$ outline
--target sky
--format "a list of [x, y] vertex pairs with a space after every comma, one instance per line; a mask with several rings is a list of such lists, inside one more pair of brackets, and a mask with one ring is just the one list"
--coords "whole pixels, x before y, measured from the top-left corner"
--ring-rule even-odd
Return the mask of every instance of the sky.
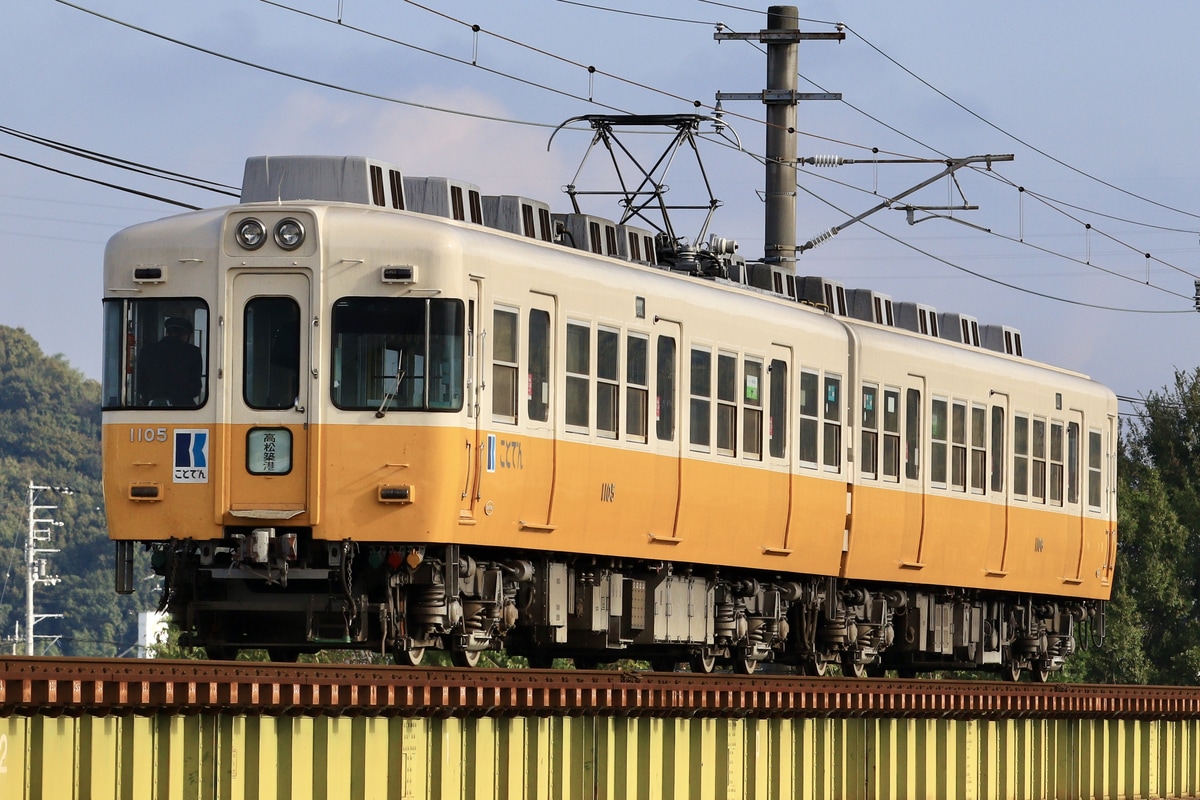
[[[478, 184], [486, 194], [523, 194], [567, 211], [563, 187], [614, 189], [613, 169], [594, 151], [580, 170], [591, 136], [575, 125], [549, 138], [559, 123], [584, 114], [711, 114], [716, 92], [758, 92], [765, 87], [766, 57], [758, 43], [714, 40], [716, 28], [748, 33], [765, 27], [765, 6], [697, 1], [429, 0], [206, 0], [21, 0], [0, 9], [0, 324], [22, 328], [89, 377], [99, 377], [103, 248], [122, 227], [178, 213], [183, 205], [210, 207], [232, 203], [227, 195], [113, 167], [44, 145], [49, 142], [237, 188], [247, 156], [303, 153], [368, 156], [397, 164], [408, 175], [448, 175]], [[845, 41], [802, 41], [798, 53], [801, 92], [840, 92], [843, 100], [805, 101], [797, 111], [800, 155], [836, 155], [857, 161], [835, 169], [811, 168], [800, 174], [796, 209], [801, 243], [938, 174], [945, 158], [1012, 153], [1013, 161], [960, 171], [895, 204], [977, 206], [910, 223], [901, 209], [883, 209], [801, 256], [796, 270], [1021, 329], [1028, 357], [1089, 374], [1123, 396], [1136, 398], [1173, 382], [1174, 371], [1197, 368], [1195, 282], [1200, 276], [1200, 147], [1200, 91], [1199, 4], [1178, 0], [1157, 4], [1150, 18], [1115, 0], [896, 3], [879, 0], [824, 0], [798, 5], [802, 31], [829, 32], [844, 24]], [[725, 101], [726, 137], [705, 132], [698, 149], [712, 192], [722, 203], [708, 231], [739, 241], [739, 253], [752, 260], [762, 256], [764, 107], [757, 101]], [[675, 203], [707, 202], [693, 157], [680, 152], [665, 179]], [[640, 159], [657, 157], [663, 136], [624, 136]], [[611, 218], [621, 213], [610, 197], [588, 197], [583, 210]], [[700, 223], [685, 217], [676, 225], [690, 237]]]

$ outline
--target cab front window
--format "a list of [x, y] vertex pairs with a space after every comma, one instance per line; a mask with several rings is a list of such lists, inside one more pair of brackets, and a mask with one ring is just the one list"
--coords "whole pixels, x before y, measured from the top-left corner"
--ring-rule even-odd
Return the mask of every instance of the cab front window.
[[104, 306], [103, 408], [108, 409], [139, 408], [197, 409], [207, 401], [209, 313], [205, 302], [195, 298], [106, 300]]
[[436, 410], [457, 411], [463, 407], [464, 310], [461, 301], [420, 298], [352, 298], [339, 299], [333, 307], [332, 400], [337, 407], [348, 410], [390, 411]]

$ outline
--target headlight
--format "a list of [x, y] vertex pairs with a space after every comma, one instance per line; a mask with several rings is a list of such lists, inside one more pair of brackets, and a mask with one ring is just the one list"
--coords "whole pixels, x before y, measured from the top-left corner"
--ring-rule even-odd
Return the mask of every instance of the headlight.
[[236, 239], [243, 248], [250, 250], [255, 250], [262, 246], [266, 239], [267, 231], [262, 222], [254, 218], [247, 218], [238, 223], [236, 230]]
[[274, 237], [277, 244], [284, 250], [295, 250], [304, 242], [304, 229], [302, 223], [292, 217], [279, 221], [274, 230]]

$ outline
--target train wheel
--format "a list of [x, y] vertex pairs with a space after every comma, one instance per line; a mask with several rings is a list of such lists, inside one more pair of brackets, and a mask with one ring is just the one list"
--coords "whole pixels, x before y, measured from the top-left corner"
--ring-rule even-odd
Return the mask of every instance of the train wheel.
[[716, 664], [716, 657], [706, 652], [700, 652], [692, 655], [689, 660], [692, 672], [702, 674], [710, 674], [715, 670]]
[[1001, 679], [1008, 682], [1016, 682], [1020, 680], [1021, 672], [1021, 666], [1016, 660], [1004, 661], [1001, 668]]
[[759, 661], [746, 657], [734, 658], [733, 664], [734, 672], [738, 674], [747, 675], [754, 674], [757, 670], [759, 665]]
[[1039, 683], [1045, 683], [1049, 680], [1050, 671], [1045, 660], [1037, 660], [1032, 663], [1030, 671], [1031, 681]]
[[451, 651], [451, 660], [453, 665], [457, 667], [468, 668], [474, 668], [479, 664], [482, 651], [456, 651]]
[[827, 671], [827, 662], [819, 660], [814, 659], [803, 662], [802, 667], [803, 674], [810, 676], [821, 677], [825, 676]]
[[394, 651], [393, 656], [396, 664], [402, 666], [419, 666], [423, 663], [426, 652], [426, 648], [421, 647]]
[[855, 659], [854, 652], [847, 651], [842, 654], [841, 661], [841, 669], [844, 677], [861, 678], [865, 676], [867, 671], [867, 666], [860, 661]]

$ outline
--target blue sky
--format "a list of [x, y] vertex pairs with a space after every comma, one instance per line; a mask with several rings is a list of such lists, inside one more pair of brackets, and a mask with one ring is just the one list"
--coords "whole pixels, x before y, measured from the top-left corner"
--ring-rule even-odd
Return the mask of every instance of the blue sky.
[[[965, 170], [909, 199], [920, 205], [944, 205], [962, 195], [979, 210], [953, 214], [977, 228], [936, 218], [910, 226], [901, 211], [885, 210], [802, 256], [798, 270], [1022, 329], [1029, 356], [1090, 374], [1125, 396], [1154, 391], [1197, 364], [1193, 281], [1200, 275], [1200, 151], [1197, 147], [1200, 4], [1169, 1], [1144, 18], [1117, 2], [900, 3], [861, 0], [801, 4], [802, 29], [828, 32], [839, 21], [848, 26], [846, 41], [801, 44], [801, 90], [841, 92], [845, 102], [810, 102], [799, 107], [800, 153], [837, 155], [869, 162], [802, 175], [797, 226], [802, 241], [937, 173], [938, 165], [875, 165], [877, 158], [1015, 154], [991, 172]], [[566, 131], [546, 150], [551, 128], [569, 117], [592, 113], [690, 113], [690, 98], [711, 105], [716, 92], [753, 92], [764, 88], [766, 56], [750, 43], [713, 41], [716, 21], [740, 32], [764, 27], [765, 6], [674, 0], [645, 4], [619, 0], [465, 0], [418, 5], [392, 0], [209, 0], [71, 0], [124, 26], [54, 0], [26, 0], [0, 8], [0, 127], [201, 178], [237, 186], [248, 155], [296, 153], [357, 154], [393, 161], [409, 174], [450, 175], [478, 183], [487, 194], [529, 194], [565, 211], [561, 187], [572, 180], [590, 136]], [[98, 376], [102, 256], [105, 240], [121, 227], [177, 212], [174, 206], [0, 158], [0, 242], [3, 246], [0, 324], [22, 327], [89, 376]], [[710, 230], [739, 241], [747, 258], [762, 253], [762, 169], [750, 154], [764, 151], [761, 103], [726, 102], [727, 117], [749, 154], [707, 143], [700, 148], [714, 193], [724, 202]], [[0, 133], [0, 154], [199, 206], [224, 205], [221, 195], [115, 169]], [[667, 181], [680, 201], [697, 190], [689, 162], [680, 159]], [[608, 177], [594, 157], [583, 177], [597, 184]], [[616, 217], [617, 209], [598, 199], [586, 211]]]

